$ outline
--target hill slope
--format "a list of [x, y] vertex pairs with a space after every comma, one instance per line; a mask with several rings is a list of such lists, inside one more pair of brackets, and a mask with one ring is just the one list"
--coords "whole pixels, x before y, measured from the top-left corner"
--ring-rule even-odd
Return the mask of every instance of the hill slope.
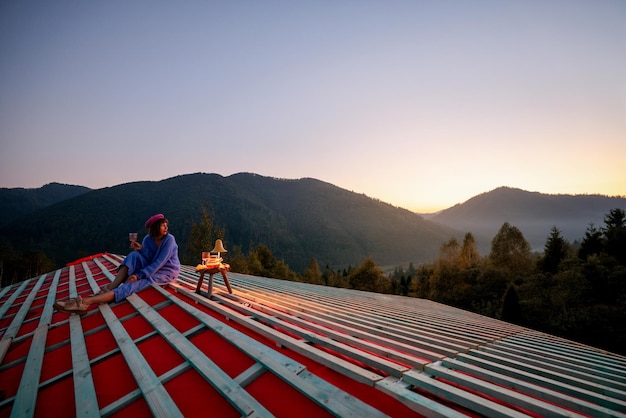
[[51, 183], [36, 189], [12, 188], [0, 188], [0, 227], [7, 224], [20, 217], [34, 212], [38, 210], [61, 201], [75, 197], [90, 191], [87, 187], [62, 184], [58, 183]]
[[284, 259], [295, 271], [303, 271], [312, 258], [316, 258], [322, 268], [327, 264], [334, 268], [361, 263], [369, 255], [381, 266], [431, 260], [437, 253], [439, 246], [455, 234], [450, 229], [425, 220], [416, 214], [314, 179], [285, 180], [244, 173], [225, 177], [215, 174], [198, 173], [176, 177], [156, 182], [136, 182], [91, 191], [40, 210], [0, 229], [0, 236], [18, 249], [41, 250], [61, 264], [86, 255], [107, 251], [123, 253], [128, 251], [127, 233], [133, 231], [144, 233], [142, 223], [149, 215], [159, 212], [165, 213], [182, 250], [187, 240], [192, 224], [199, 222], [203, 204], [215, 214], [215, 224], [226, 229], [225, 244], [227, 248], [240, 245], [244, 251], [260, 243], [267, 245], [275, 256]]
[[626, 198], [591, 195], [551, 195], [505, 187], [501, 187], [492, 191], [476, 196], [461, 204], [456, 205], [429, 218], [433, 221], [449, 227], [474, 234], [483, 253], [488, 252], [491, 241], [504, 222], [508, 222], [520, 229], [533, 249], [542, 250], [553, 226], [562, 231], [562, 236], [571, 242], [581, 241], [590, 222], [597, 227], [604, 226], [604, 217], [611, 209], [618, 208], [626, 210]]

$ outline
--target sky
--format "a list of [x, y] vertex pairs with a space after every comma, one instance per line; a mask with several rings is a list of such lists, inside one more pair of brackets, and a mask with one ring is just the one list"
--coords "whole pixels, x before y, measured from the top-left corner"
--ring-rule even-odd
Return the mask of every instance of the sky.
[[504, 185], [549, 194], [585, 194], [626, 195], [626, 0], [427, 0], [183, 1], [0, 1], [0, 187], [37, 188], [52, 182], [100, 188], [136, 181], [156, 181], [179, 175], [200, 172], [228, 175], [244, 171], [284, 179], [313, 178], [423, 214], [442, 210]]

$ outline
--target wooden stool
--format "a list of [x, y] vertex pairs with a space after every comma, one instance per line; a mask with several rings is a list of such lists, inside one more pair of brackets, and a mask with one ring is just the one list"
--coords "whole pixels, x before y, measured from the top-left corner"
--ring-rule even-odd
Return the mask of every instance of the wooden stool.
[[205, 274], [209, 273], [208, 294], [209, 298], [212, 294], [213, 282], [213, 276], [217, 273], [221, 273], [224, 282], [230, 294], [232, 294], [232, 290], [228, 279], [227, 274], [230, 270], [229, 264], [220, 263], [219, 265], [211, 266], [197, 266], [196, 271], [201, 271], [195, 292], [200, 294], [201, 287], [205, 276]]

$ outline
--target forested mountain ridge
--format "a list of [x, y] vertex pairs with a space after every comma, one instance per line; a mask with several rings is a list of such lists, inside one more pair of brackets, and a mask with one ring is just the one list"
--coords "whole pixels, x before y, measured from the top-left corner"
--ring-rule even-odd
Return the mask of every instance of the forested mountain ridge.
[[521, 230], [524, 236], [534, 250], [542, 250], [552, 226], [562, 231], [562, 236], [570, 242], [581, 241], [588, 226], [592, 223], [597, 227], [601, 227], [608, 212], [612, 209], [618, 208], [626, 210], [626, 198], [597, 195], [552, 195], [506, 187], [501, 187], [476, 196], [461, 204], [456, 205], [426, 218], [433, 221], [461, 231], [470, 232], [474, 235], [481, 251], [488, 252], [491, 240], [505, 221]]
[[41, 251], [56, 262], [62, 264], [84, 256], [105, 251], [123, 253], [128, 251], [127, 233], [133, 231], [144, 233], [142, 223], [150, 214], [162, 212], [168, 217], [172, 234], [176, 236], [182, 251], [190, 234], [191, 226], [199, 222], [203, 206], [213, 214], [215, 225], [225, 229], [225, 246], [229, 247], [240, 246], [244, 253], [257, 244], [266, 245], [276, 257], [283, 259], [293, 270], [302, 271], [314, 257], [323, 266], [327, 264], [333, 267], [355, 265], [370, 255], [379, 265], [395, 265], [427, 261], [436, 256], [440, 244], [455, 235], [455, 231], [428, 221], [411, 212], [315, 179], [284, 180], [245, 173], [225, 177], [215, 174], [196, 173], [157, 181], [136, 182], [95, 190], [41, 209], [0, 228], [0, 239], [20, 251]]
[[411, 212], [315, 179], [306, 178], [296, 180], [278, 179], [244, 172], [226, 177], [215, 174], [196, 173], [157, 181], [134, 182], [96, 190], [52, 183], [39, 189], [0, 189], [0, 209], [4, 217], [0, 229], [0, 242], [7, 243], [19, 251], [41, 251], [60, 264], [88, 255], [104, 251], [123, 253], [127, 251], [126, 233], [132, 230], [143, 233], [142, 220], [151, 213], [164, 212], [171, 221], [171, 229], [183, 251], [193, 223], [199, 223], [202, 207], [214, 214], [215, 226], [225, 228], [227, 246], [240, 246], [244, 253], [257, 244], [263, 244], [296, 271], [302, 271], [313, 257], [323, 266], [339, 267], [358, 264], [369, 255], [383, 267], [434, 260], [441, 245], [451, 237], [460, 237], [466, 232], [472, 232], [482, 254], [488, 253], [491, 241], [504, 222], [508, 222], [521, 230], [533, 249], [541, 251], [553, 225], [571, 242], [580, 241], [590, 223], [601, 226], [605, 215], [613, 208], [626, 208], [626, 198], [591, 195], [549, 195], [504, 187], [482, 194], [425, 219]]
[[56, 203], [84, 194], [91, 190], [87, 187], [54, 183], [49, 183], [40, 188], [24, 189], [26, 188], [0, 188], [0, 227], [7, 224], [20, 217]]

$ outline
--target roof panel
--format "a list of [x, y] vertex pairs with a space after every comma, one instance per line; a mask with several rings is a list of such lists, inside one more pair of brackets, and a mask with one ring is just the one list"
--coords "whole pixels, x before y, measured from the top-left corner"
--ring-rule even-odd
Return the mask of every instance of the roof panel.
[[215, 278], [212, 295], [207, 295], [208, 279], [199, 294], [195, 292], [199, 276], [193, 267], [183, 266], [178, 282], [168, 286], [148, 288], [119, 303], [94, 306], [83, 316], [54, 313], [51, 305], [55, 299], [90, 294], [111, 281], [122, 257], [103, 253], [0, 291], [0, 416], [47, 416], [52, 409], [61, 415], [130, 416], [206, 416], [208, 404], [212, 414], [220, 416], [499, 416], [626, 416], [626, 357], [426, 300], [356, 291], [229, 273], [232, 294], [228, 292], [220, 276]]

